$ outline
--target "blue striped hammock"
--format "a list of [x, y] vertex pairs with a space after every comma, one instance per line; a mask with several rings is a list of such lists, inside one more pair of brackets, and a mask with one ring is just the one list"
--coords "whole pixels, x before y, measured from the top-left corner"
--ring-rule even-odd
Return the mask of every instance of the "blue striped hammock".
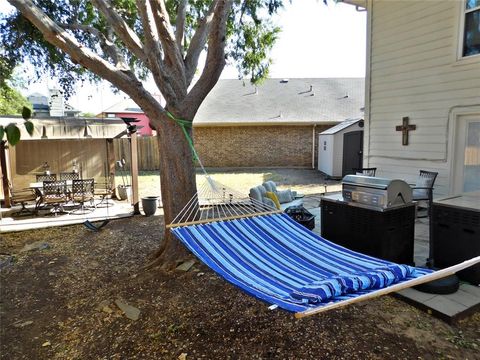
[[410, 286], [424, 282], [433, 275], [431, 270], [396, 264], [352, 251], [326, 240], [302, 226], [284, 214], [273, 214], [231, 220], [172, 227], [171, 231], [193, 253], [208, 266], [224, 278], [251, 295], [289, 311], [296, 312], [296, 317], [302, 317], [341, 305], [356, 302], [358, 298], [368, 298], [393, 291], [404, 283], [410, 282]]

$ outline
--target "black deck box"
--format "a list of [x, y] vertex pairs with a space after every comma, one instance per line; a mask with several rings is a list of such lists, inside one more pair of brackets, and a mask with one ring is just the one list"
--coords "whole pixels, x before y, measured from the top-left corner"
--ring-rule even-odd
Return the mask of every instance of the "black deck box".
[[381, 211], [359, 206], [355, 206], [350, 203], [336, 199], [331, 199], [324, 197], [321, 202], [321, 233], [324, 238], [352, 250], [386, 260], [398, 263], [413, 265], [414, 247], [415, 204], [410, 204]]
[[[475, 209], [458, 206], [453, 206], [454, 202], [452, 197], [447, 201], [434, 202], [432, 209], [432, 240], [431, 242], [434, 267], [442, 268], [452, 266], [476, 256], [480, 256], [480, 211], [476, 211]], [[480, 283], [480, 264], [461, 271], [457, 274], [460, 279], [464, 280], [476, 285]], [[480, 207], [480, 196], [478, 200]]]

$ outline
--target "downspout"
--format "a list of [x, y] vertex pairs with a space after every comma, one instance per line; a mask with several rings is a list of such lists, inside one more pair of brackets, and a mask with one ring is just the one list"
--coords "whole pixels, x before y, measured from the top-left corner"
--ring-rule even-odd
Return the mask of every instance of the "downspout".
[[367, 167], [371, 166], [370, 161], [371, 130], [371, 71], [372, 67], [371, 63], [372, 53], [372, 43], [373, 1], [367, 1], [367, 61], [366, 65], [365, 98], [365, 106], [364, 120], [366, 123], [368, 130], [367, 145], [364, 144], [364, 153], [363, 157], [367, 162]]
[[315, 130], [316, 128], [316, 124], [313, 124], [312, 142], [312, 169], [315, 169], [315, 150], [316, 138], [316, 134]]

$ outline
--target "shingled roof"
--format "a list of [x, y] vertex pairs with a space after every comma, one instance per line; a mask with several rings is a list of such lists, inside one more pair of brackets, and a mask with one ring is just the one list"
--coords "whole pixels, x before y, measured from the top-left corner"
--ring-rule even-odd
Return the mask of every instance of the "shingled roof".
[[349, 118], [363, 117], [364, 95], [364, 78], [302, 78], [300, 79], [268, 79], [261, 85], [256, 88], [247, 81], [237, 80], [220, 80], [204, 101], [193, 121], [196, 126], [266, 125], [287, 124], [291, 125], [316, 124], [334, 124]]

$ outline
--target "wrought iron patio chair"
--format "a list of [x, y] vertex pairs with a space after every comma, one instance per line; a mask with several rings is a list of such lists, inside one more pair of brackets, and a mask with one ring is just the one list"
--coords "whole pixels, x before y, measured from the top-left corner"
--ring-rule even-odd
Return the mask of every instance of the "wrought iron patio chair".
[[419, 217], [423, 217], [430, 216], [431, 206], [433, 199], [433, 193], [434, 185], [438, 172], [433, 172], [424, 170], [420, 170], [419, 175], [417, 179], [415, 185], [411, 184], [412, 192], [412, 200], [418, 202], [422, 201], [427, 203], [427, 216], [416, 216]]
[[57, 178], [56, 174], [38, 174], [40, 175], [36, 175], [36, 182], [43, 182], [47, 181], [51, 182], [52, 181], [56, 181], [57, 179]]
[[[26, 189], [14, 190], [14, 189], [10, 182], [8, 182], [9, 189], [11, 197], [10, 196], [11, 205], [15, 206], [16, 205], [21, 205], [21, 209], [11, 214], [12, 217], [21, 216], [33, 215], [37, 215], [38, 211], [37, 210], [37, 195], [34, 189]], [[27, 203], [35, 203], [35, 206], [33, 210], [27, 208]]]
[[92, 206], [91, 211], [93, 211], [93, 207], [94, 203], [93, 201], [94, 197], [94, 179], [80, 179], [72, 181], [71, 199], [75, 202], [80, 204], [80, 209], [81, 213], [86, 211], [85, 203], [90, 202]]
[[359, 175], [361, 175], [375, 177], [376, 172], [377, 168], [375, 167], [371, 167], [373, 168], [353, 168], [353, 170], [354, 174]]
[[52, 206], [51, 213], [57, 216], [58, 213], [65, 213], [63, 206], [68, 200], [67, 191], [67, 186], [65, 180], [61, 180], [59, 181], [44, 181], [43, 184], [42, 200], [42, 204]]

